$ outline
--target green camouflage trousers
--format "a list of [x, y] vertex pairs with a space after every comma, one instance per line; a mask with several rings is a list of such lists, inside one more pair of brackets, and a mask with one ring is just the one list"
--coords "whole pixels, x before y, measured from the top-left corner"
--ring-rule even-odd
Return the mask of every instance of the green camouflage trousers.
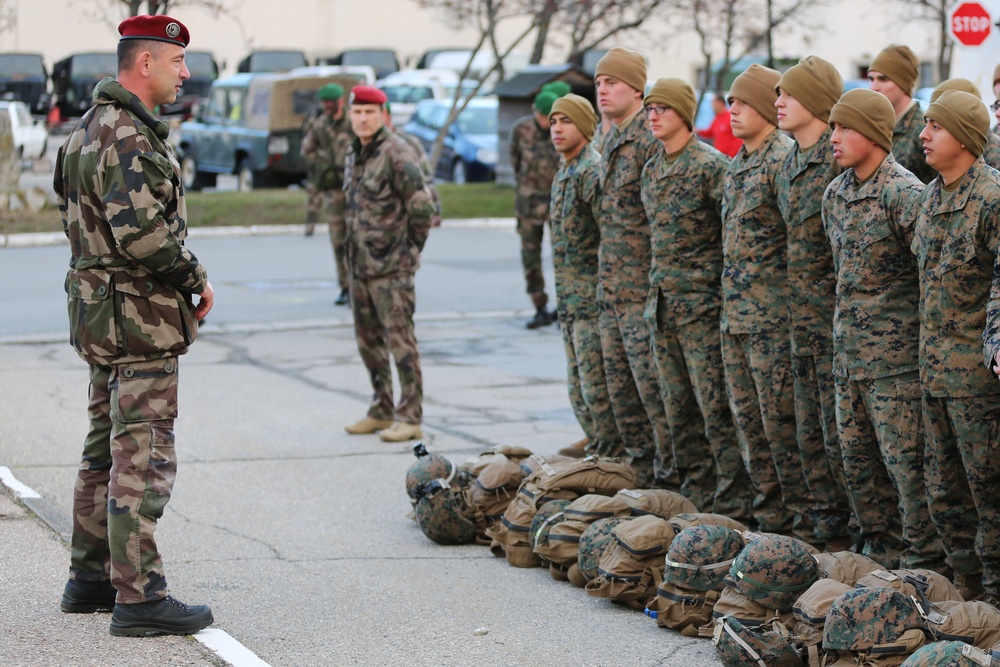
[[822, 542], [848, 537], [852, 513], [847, 494], [843, 468], [843, 458], [837, 433], [834, 378], [832, 372], [832, 355], [791, 356], [794, 390], [794, 402], [798, 443], [806, 483], [815, 503], [810, 512], [817, 539]]
[[790, 344], [788, 332], [777, 331], [745, 334], [721, 333], [721, 343], [727, 392], [744, 464], [756, 492], [752, 505], [752, 513], [762, 531], [792, 534], [812, 544], [816, 541], [808, 514], [814, 503], [806, 485], [796, 438]]
[[671, 443], [653, 358], [649, 329], [643, 315], [645, 305], [641, 303], [615, 303], [601, 302], [600, 307], [599, 324], [605, 372], [612, 409], [629, 461], [636, 473], [638, 488], [662, 488], [679, 489], [679, 481], [674, 465]]
[[526, 285], [526, 291], [535, 307], [544, 307], [547, 303], [548, 298], [545, 289], [545, 282], [541, 258], [544, 231], [548, 223], [548, 219], [532, 219], [517, 217], [517, 229], [521, 242], [521, 259]]
[[[415, 294], [414, 276], [411, 272], [382, 278], [364, 280], [353, 277], [350, 283], [351, 305], [359, 353], [368, 372], [373, 390], [372, 400], [367, 415], [374, 419], [419, 424], [422, 420], [422, 377], [418, 348], [414, 330]], [[394, 409], [390, 355], [394, 359], [400, 386], [400, 401]]]
[[718, 309], [674, 330], [668, 330], [657, 322], [662, 320], [663, 298], [658, 303], [657, 321], [650, 321], [654, 355], [681, 491], [701, 511], [723, 514], [744, 523], [751, 518], [752, 487], [744, 466], [725, 390], [723, 372]]
[[605, 456], [622, 457], [625, 453], [611, 406], [604, 368], [598, 318], [587, 318], [560, 322], [567, 360], [568, 386], [570, 401], [576, 417], [589, 442], [586, 452]]
[[312, 229], [316, 223], [325, 218], [328, 223], [329, 232], [334, 255], [338, 284], [343, 289], [348, 288], [348, 279], [345, 254], [346, 228], [345, 211], [345, 193], [341, 190], [318, 191], [311, 181], [306, 181], [306, 188], [308, 196], [306, 225], [308, 230]]
[[154, 536], [157, 522], [170, 498], [176, 474], [175, 440], [173, 427], [177, 412], [178, 358], [171, 358], [106, 367], [90, 365], [89, 428], [74, 490], [70, 572], [72, 578], [90, 581], [111, 580], [118, 592], [118, 602], [125, 604], [156, 600], [165, 596], [167, 587], [162, 561]]
[[890, 377], [855, 381], [836, 376], [837, 419], [848, 495], [860, 527], [864, 554], [889, 569], [912, 568], [945, 569], [942, 545], [930, 518], [924, 484], [924, 446], [919, 375], [917, 370]]
[[941, 536], [949, 564], [958, 575], [974, 575], [982, 571], [984, 588], [994, 598], [1000, 597], [1000, 457], [1000, 397], [943, 398], [931, 397], [926, 392], [923, 396], [923, 411], [926, 434], [926, 459], [925, 480], [931, 516]]

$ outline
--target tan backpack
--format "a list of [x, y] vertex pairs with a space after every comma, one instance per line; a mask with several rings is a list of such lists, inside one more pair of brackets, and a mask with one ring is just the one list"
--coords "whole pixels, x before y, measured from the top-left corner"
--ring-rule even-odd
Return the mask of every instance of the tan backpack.
[[794, 617], [791, 611], [785, 612], [769, 609], [749, 598], [737, 589], [727, 585], [723, 590], [712, 611], [712, 619], [706, 624], [698, 628], [698, 636], [710, 638], [714, 636], [716, 625], [720, 619], [726, 616], [737, 618], [744, 626], [755, 627], [773, 620], [781, 621], [787, 628], [794, 623]]
[[499, 521], [523, 480], [525, 475], [519, 464], [500, 454], [491, 457], [491, 462], [479, 469], [478, 475], [470, 486], [467, 495], [469, 504], [473, 509], [477, 533], [481, 535]]
[[889, 588], [903, 593], [909, 597], [924, 598], [931, 603], [950, 601], [960, 602], [964, 601], [957, 587], [946, 577], [932, 570], [920, 569], [903, 569], [890, 571], [878, 569], [859, 579], [856, 584], [855, 588]]
[[878, 569], [882, 569], [880, 565], [866, 556], [848, 551], [842, 551], [831, 553], [821, 553], [814, 555], [823, 577], [835, 580], [853, 587], [862, 577]]
[[585, 588], [588, 594], [597, 597], [604, 597], [642, 611], [655, 598], [657, 586], [661, 582], [665, 555], [676, 534], [674, 529], [666, 520], [654, 515], [644, 515], [616, 525], [613, 531], [614, 540], [603, 552], [598, 567], [599, 577], [587, 583]]
[[829, 578], [822, 578], [813, 583], [794, 603], [792, 610], [795, 621], [792, 630], [798, 644], [806, 651], [810, 666], [814, 667], [822, 663], [822, 644], [824, 627], [828, 613], [834, 601], [842, 594], [853, 589], [851, 585]]
[[956, 640], [976, 646], [987, 651], [1000, 641], [1000, 610], [986, 602], [978, 601], [959, 602], [953, 601], [944, 601], [932, 604], [925, 616], [924, 629], [938, 641]]
[[[605, 518], [630, 516], [631, 508], [616, 496], [611, 497], [594, 494], [587, 494], [573, 501], [563, 509], [562, 521], [553, 525], [543, 539], [537, 539], [534, 546], [534, 552], [544, 560], [566, 568], [578, 560], [580, 538], [586, 527], [595, 521]], [[558, 579], [562, 579], [558, 567], [554, 573]]]
[[624, 489], [618, 492], [617, 497], [631, 507], [633, 516], [639, 516], [651, 514], [667, 519], [677, 514], [685, 512], [698, 512], [697, 508], [685, 497], [676, 492], [663, 489]]
[[678, 532], [687, 528], [695, 526], [706, 526], [711, 525], [729, 528], [742, 534], [749, 530], [746, 526], [740, 522], [723, 515], [711, 513], [684, 512], [669, 517], [669, 521], [674, 525]]

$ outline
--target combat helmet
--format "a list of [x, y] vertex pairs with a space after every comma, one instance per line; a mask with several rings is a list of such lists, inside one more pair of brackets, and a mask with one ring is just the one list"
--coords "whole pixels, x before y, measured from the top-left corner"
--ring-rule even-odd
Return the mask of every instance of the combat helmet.
[[748, 665], [758, 665], [762, 667], [804, 667], [804, 663], [796, 650], [787, 630], [781, 621], [773, 620], [756, 627], [745, 625], [733, 616], [726, 615], [718, 620], [714, 631], [713, 640], [718, 657], [725, 667], [744, 667]]
[[465, 500], [464, 492], [452, 488], [447, 479], [436, 479], [428, 482], [422, 482], [415, 487], [413, 494], [415, 501], [415, 517], [419, 527], [428, 538], [437, 543], [446, 545], [472, 543], [476, 538], [476, 528], [471, 516], [472, 512]]
[[598, 567], [601, 556], [608, 545], [615, 541], [613, 530], [617, 525], [625, 521], [631, 520], [632, 517], [610, 517], [595, 521], [588, 526], [581, 535], [579, 543], [579, 555], [576, 567], [579, 573], [586, 582], [593, 580], [599, 575]]
[[770, 609], [786, 612], [790, 610], [798, 596], [817, 580], [819, 572], [817, 562], [798, 540], [780, 535], [764, 535], [755, 541], [749, 543], [738, 555], [731, 566], [728, 582], [751, 599]]
[[533, 549], [537, 543], [545, 543], [552, 526], [556, 523], [564, 520], [563, 512], [566, 506], [573, 502], [568, 499], [554, 499], [546, 502], [539, 508], [532, 520], [528, 536], [528, 542]]
[[407, 471], [405, 480], [407, 493], [411, 498], [411, 502], [416, 502], [414, 495], [415, 488], [422, 483], [437, 479], [445, 480], [447, 484], [458, 487], [463, 486], [461, 479], [467, 475], [448, 459], [440, 455], [429, 453], [422, 441], [413, 446], [412, 451], [417, 460], [411, 465]]
[[915, 601], [903, 593], [889, 588], [856, 588], [845, 592], [834, 600], [827, 615], [822, 643], [824, 649], [855, 654], [879, 653], [885, 655], [892, 653], [906, 655], [925, 643], [921, 614]]
[[678, 533], [672, 542], [665, 559], [664, 581], [680, 587], [700, 591], [722, 590], [726, 573], [735, 558], [745, 547], [742, 536], [737, 532], [727, 527], [711, 525], [688, 527]]
[[1000, 667], [1000, 660], [993, 657], [987, 652], [975, 646], [959, 641], [940, 641], [923, 646], [913, 653], [902, 663], [902, 667]]

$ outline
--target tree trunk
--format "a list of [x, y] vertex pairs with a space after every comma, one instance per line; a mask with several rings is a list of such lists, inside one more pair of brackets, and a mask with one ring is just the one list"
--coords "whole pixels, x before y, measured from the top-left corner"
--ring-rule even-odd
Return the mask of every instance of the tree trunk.
[[543, 58], [544, 50], [548, 37], [549, 29], [551, 21], [551, 15], [541, 21], [538, 26], [538, 30], [530, 59], [530, 64], [539, 64]]

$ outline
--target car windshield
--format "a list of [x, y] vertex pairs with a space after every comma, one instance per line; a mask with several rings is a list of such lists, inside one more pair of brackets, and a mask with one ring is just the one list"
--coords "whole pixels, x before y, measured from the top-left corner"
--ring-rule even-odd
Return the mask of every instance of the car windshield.
[[219, 75], [215, 63], [210, 53], [194, 52], [188, 52], [185, 56], [185, 63], [190, 73], [191, 77], [204, 78], [215, 78]]
[[382, 87], [390, 103], [394, 104], [399, 103], [416, 103], [422, 100], [433, 98], [433, 91], [429, 86], [411, 85], [391, 85]]
[[101, 78], [107, 76], [114, 76], [117, 71], [117, 56], [113, 53], [105, 54], [87, 54], [77, 55], [73, 57], [71, 68], [71, 77], [75, 80], [81, 79], [85, 80]]
[[41, 57], [36, 55], [30, 55], [6, 54], [0, 56], [0, 78], [8, 79], [17, 78], [39, 77], [44, 78], [46, 75]]
[[[467, 97], [471, 95], [478, 85], [478, 81], [463, 81], [461, 85], [461, 90], [460, 97]], [[457, 86], [453, 84], [444, 86], [449, 97], [453, 97]]]
[[496, 134], [497, 130], [497, 109], [489, 107], [469, 107], [462, 111], [457, 120], [457, 124], [460, 131], [464, 134]]

